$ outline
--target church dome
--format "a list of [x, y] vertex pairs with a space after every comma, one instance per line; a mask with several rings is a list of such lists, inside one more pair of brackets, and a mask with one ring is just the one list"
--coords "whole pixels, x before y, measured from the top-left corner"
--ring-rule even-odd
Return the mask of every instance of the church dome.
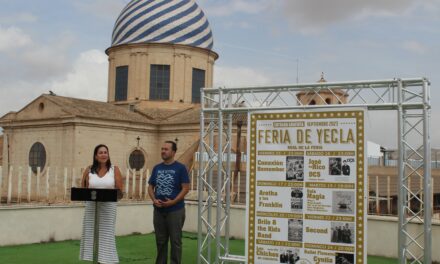
[[121, 12], [115, 23], [112, 36], [112, 47], [124, 44], [145, 43], [162, 43], [181, 44], [208, 49], [212, 49], [213, 45], [213, 39], [212, 32], [205, 14], [195, 2], [195, 0], [131, 0]]

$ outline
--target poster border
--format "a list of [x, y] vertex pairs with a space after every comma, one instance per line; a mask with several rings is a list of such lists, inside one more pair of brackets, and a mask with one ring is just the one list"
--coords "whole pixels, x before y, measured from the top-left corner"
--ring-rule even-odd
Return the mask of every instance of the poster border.
[[246, 188], [248, 196], [246, 200], [246, 225], [245, 233], [246, 241], [245, 256], [248, 264], [254, 264], [254, 244], [256, 240], [255, 235], [255, 221], [256, 213], [255, 209], [256, 189], [256, 125], [258, 120], [315, 119], [340, 118], [356, 118], [356, 131], [357, 135], [356, 140], [357, 179], [356, 180], [357, 210], [355, 216], [358, 219], [355, 221], [356, 229], [356, 243], [357, 247], [356, 252], [356, 264], [367, 264], [367, 250], [366, 246], [367, 238], [366, 230], [367, 220], [367, 195], [366, 191], [367, 181], [367, 166], [365, 157], [366, 153], [365, 128], [365, 118], [366, 108], [355, 107], [357, 108], [347, 108], [343, 110], [331, 110], [327, 111], [319, 110], [310, 110], [306, 112], [291, 111], [285, 110], [272, 110], [254, 111], [248, 113], [248, 129], [247, 133], [250, 143], [247, 147], [247, 152], [250, 156], [247, 163], [247, 173], [248, 179]]

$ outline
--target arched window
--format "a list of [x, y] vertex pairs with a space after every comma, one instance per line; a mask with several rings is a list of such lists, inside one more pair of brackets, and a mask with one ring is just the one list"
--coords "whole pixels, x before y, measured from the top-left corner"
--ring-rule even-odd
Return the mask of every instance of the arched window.
[[135, 150], [130, 154], [129, 159], [129, 164], [131, 169], [139, 170], [143, 168], [145, 164], [145, 157], [142, 151], [138, 150]]
[[330, 98], [326, 98], [325, 100], [326, 104], [331, 104], [331, 99]]
[[316, 105], [316, 104], [315, 100], [311, 100], [309, 104], [310, 105]]
[[32, 145], [32, 146], [29, 153], [29, 165], [34, 173], [37, 173], [37, 168], [40, 167], [41, 172], [44, 168], [46, 163], [46, 151], [42, 143], [38, 142], [37, 142]]

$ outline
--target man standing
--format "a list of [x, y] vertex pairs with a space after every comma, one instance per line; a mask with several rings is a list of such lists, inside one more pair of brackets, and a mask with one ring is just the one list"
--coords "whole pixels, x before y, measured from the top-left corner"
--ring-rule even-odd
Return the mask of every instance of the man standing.
[[161, 157], [164, 161], [154, 167], [149, 181], [148, 192], [151, 199], [154, 205], [154, 212], [153, 221], [156, 239], [157, 253], [156, 264], [166, 264], [168, 257], [168, 240], [170, 240], [171, 248], [171, 264], [181, 264], [182, 250], [182, 230], [185, 219], [184, 197], [189, 192], [189, 179], [186, 167], [182, 164], [174, 160], [177, 149], [176, 143], [172, 141], [165, 141], [161, 149]]

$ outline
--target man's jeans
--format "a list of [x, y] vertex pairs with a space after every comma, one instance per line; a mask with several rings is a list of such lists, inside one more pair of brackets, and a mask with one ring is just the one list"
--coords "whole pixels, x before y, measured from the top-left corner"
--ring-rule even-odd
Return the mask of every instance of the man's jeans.
[[183, 208], [178, 210], [170, 212], [161, 212], [154, 208], [154, 217], [153, 221], [154, 225], [156, 239], [157, 253], [156, 264], [167, 264], [168, 248], [168, 241], [170, 238], [171, 248], [171, 264], [181, 264], [182, 254], [182, 229], [184, 224], [185, 218], [185, 208]]

